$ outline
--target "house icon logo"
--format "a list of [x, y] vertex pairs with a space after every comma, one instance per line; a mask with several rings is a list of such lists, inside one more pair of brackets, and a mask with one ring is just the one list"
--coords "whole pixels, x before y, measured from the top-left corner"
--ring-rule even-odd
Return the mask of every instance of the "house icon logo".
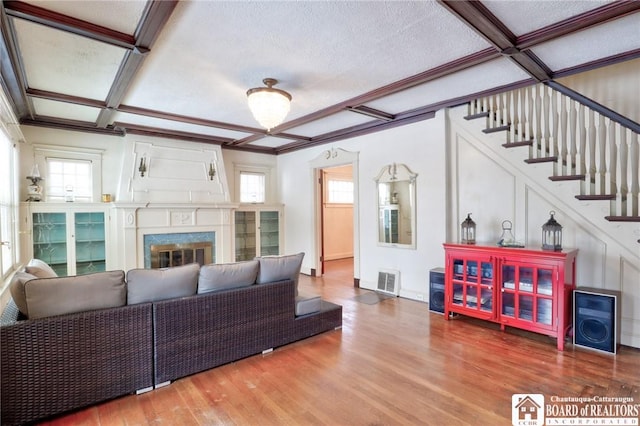
[[512, 424], [515, 426], [544, 426], [544, 395], [540, 394], [512, 394]]

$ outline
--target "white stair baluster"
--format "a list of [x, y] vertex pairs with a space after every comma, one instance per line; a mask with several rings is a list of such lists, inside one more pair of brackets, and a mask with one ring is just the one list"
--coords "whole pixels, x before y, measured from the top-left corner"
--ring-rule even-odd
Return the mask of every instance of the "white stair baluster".
[[587, 175], [586, 181], [589, 195], [595, 195], [595, 173], [596, 163], [595, 154], [596, 136], [597, 132], [595, 122], [595, 115], [594, 110], [588, 109], [588, 119], [587, 140], [585, 152], [586, 153]]
[[567, 146], [567, 140], [566, 136], [567, 132], [567, 114], [566, 95], [558, 94], [554, 90], [554, 105], [558, 106], [558, 95], [559, 97], [560, 107], [559, 111], [555, 114], [554, 127], [554, 131], [553, 150], [552, 155], [558, 158], [557, 162], [560, 175], [565, 176], [569, 174], [570, 169], [567, 157], [568, 153]]
[[586, 184], [587, 180], [586, 153], [586, 124], [585, 109], [584, 105], [580, 104], [578, 108], [578, 123], [579, 141], [578, 148], [580, 161], [579, 163], [579, 174], [585, 175], [585, 179], [581, 183], [581, 189], [580, 193], [583, 195], [587, 195], [587, 188]]
[[631, 171], [630, 176], [630, 181], [628, 198], [632, 199], [627, 203], [631, 203], [629, 215], [634, 216], [640, 216], [640, 205], [639, 207], [640, 198], [639, 194], [640, 190], [640, 139], [637, 133], [635, 133], [629, 130], [630, 150], [629, 151], [630, 162], [629, 162]]
[[569, 109], [570, 107], [569, 116], [569, 157], [567, 166], [569, 175], [575, 175], [579, 174], [578, 170], [579, 166], [579, 154], [577, 148], [577, 135], [576, 131], [577, 119], [576, 103], [573, 99], [569, 99]]
[[597, 146], [596, 150], [597, 154], [597, 160], [596, 165], [597, 171], [596, 192], [598, 195], [602, 195], [606, 194], [606, 174], [607, 170], [606, 161], [606, 138], [608, 133], [607, 130], [607, 122], [606, 117], [598, 113], [598, 127]]
[[630, 141], [628, 140], [629, 132], [626, 128], [620, 126], [620, 150], [619, 154], [620, 162], [620, 177], [618, 195], [617, 199], [619, 207], [617, 214], [620, 216], [627, 216], [627, 199], [629, 184], [628, 177], [629, 179], [629, 168], [628, 166]]
[[535, 152], [535, 157], [540, 157], [544, 156], [542, 153], [543, 142], [542, 139], [542, 127], [541, 123], [542, 115], [542, 96], [541, 92], [542, 88], [539, 84], [536, 89], [536, 95], [534, 99], [535, 107], [535, 126], [536, 124], [535, 138], [534, 142], [536, 147]]
[[549, 91], [550, 89], [546, 86], [540, 84], [540, 88], [542, 96], [543, 117], [542, 120], [543, 130], [543, 134], [542, 157], [547, 157], [551, 155], [551, 122], [553, 113], [552, 112], [552, 106], [550, 105], [551, 101]]

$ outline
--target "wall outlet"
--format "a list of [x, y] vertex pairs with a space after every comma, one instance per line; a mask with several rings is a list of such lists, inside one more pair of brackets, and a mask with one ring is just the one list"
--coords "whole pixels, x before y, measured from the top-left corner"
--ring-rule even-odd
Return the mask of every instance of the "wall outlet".
[[417, 300], [422, 301], [424, 301], [424, 295], [422, 294], [417, 294], [416, 296]]

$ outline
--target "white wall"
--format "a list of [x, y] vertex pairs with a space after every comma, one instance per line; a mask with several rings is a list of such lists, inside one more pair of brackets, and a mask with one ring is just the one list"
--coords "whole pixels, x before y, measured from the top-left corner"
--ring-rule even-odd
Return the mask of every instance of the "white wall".
[[[21, 126], [26, 142], [20, 145], [20, 169], [26, 173], [30, 171], [34, 161], [33, 145], [55, 145], [102, 150], [102, 193], [114, 194], [114, 201], [118, 201], [115, 196], [119, 191], [119, 186], [124, 165], [125, 151], [130, 151], [135, 142], [153, 142], [164, 146], [185, 147], [183, 146], [199, 147], [204, 150], [211, 149], [213, 145], [207, 144], [143, 136], [129, 135], [122, 137], [61, 130], [32, 126]], [[271, 155], [231, 150], [223, 150], [224, 171], [232, 202], [236, 202], [235, 170], [247, 165], [264, 169], [270, 172], [269, 186], [272, 190], [267, 193], [268, 203], [277, 203], [279, 199], [278, 194], [277, 175], [275, 171], [277, 161], [275, 156]], [[26, 178], [20, 185], [20, 199], [24, 201], [27, 197], [26, 187], [28, 182]]]
[[589, 98], [640, 124], [640, 102], [638, 102], [638, 93], [640, 93], [640, 58], [617, 64], [561, 78], [557, 81]]
[[[120, 137], [61, 130], [30, 126], [21, 126], [26, 142], [20, 146], [20, 171], [30, 172], [34, 162], [34, 156], [33, 145], [56, 145], [68, 147], [86, 148], [102, 150], [102, 186], [101, 193], [116, 194], [121, 168], [124, 138]], [[27, 200], [27, 180], [23, 178], [24, 182], [20, 182], [20, 200]], [[40, 170], [43, 171], [43, 165], [39, 164]]]
[[[302, 251], [306, 253], [303, 270], [314, 268], [314, 260], [317, 255], [313, 238], [315, 234], [313, 215], [308, 213], [314, 211], [314, 176], [310, 162], [333, 148], [359, 153], [358, 170], [354, 180], [358, 186], [359, 236], [359, 265], [354, 272], [355, 278], [359, 278], [361, 287], [375, 289], [379, 269], [395, 269], [400, 271], [400, 296], [427, 301], [428, 293], [428, 269], [445, 265], [442, 244], [446, 239], [446, 212], [445, 131], [444, 114], [438, 113], [437, 118], [381, 132], [278, 156], [278, 170], [281, 199], [288, 219], [285, 223], [285, 244], [289, 253]], [[378, 246], [377, 241], [377, 193], [374, 179], [383, 167], [395, 162], [404, 164], [417, 174], [416, 187], [417, 193], [416, 250]]]
[[247, 152], [225, 149], [223, 153], [227, 176], [228, 183], [232, 201], [239, 202], [238, 194], [239, 194], [236, 182], [237, 175], [240, 170], [253, 170], [264, 171], [268, 174], [266, 198], [266, 204], [274, 204], [279, 203], [279, 199], [276, 168], [277, 166], [277, 159], [275, 155]]
[[[141, 208], [148, 202], [171, 205], [171, 209], [182, 209], [194, 222], [218, 231], [219, 238], [216, 257], [220, 262], [233, 260], [230, 216], [228, 212], [221, 216], [225, 219], [205, 220], [201, 217], [205, 214], [217, 218], [212, 209], [218, 208], [227, 211], [238, 206], [235, 196], [237, 169], [251, 167], [265, 172], [270, 178], [268, 182], [267, 202], [274, 204], [278, 202], [276, 163], [276, 156], [227, 150], [221, 153], [219, 146], [208, 144], [136, 135], [110, 136], [28, 126], [23, 126], [26, 143], [20, 144], [20, 200], [26, 200], [28, 181], [24, 178], [34, 163], [34, 146], [78, 148], [79, 151], [88, 149], [101, 152], [102, 162], [101, 184], [99, 192], [112, 194], [115, 208], [111, 208], [112, 223], [110, 235], [112, 249], [109, 254], [110, 264], [113, 269], [128, 269], [141, 266], [141, 257], [136, 246], [137, 234], [127, 239], [122, 232], [127, 226], [123, 214], [141, 215]], [[143, 145], [149, 169], [144, 178], [140, 177], [137, 170], [139, 159], [134, 156], [137, 145]], [[19, 263], [27, 262], [31, 250], [24, 243], [19, 252]], [[213, 182], [209, 181], [206, 169], [213, 158], [217, 174]], [[197, 192], [205, 195], [189, 203], [189, 195]], [[193, 167], [197, 167], [200, 172], [194, 179]], [[172, 187], [163, 183], [163, 179], [171, 181]], [[182, 173], [179, 167], [192, 168]], [[132, 197], [132, 191], [137, 188], [138, 195]], [[167, 173], [171, 173], [176, 176], [167, 178]], [[169, 217], [165, 211], [160, 217]], [[39, 164], [40, 170], [44, 171], [43, 164]], [[162, 192], [163, 186], [169, 190]], [[164, 163], [155, 160], [164, 159]], [[219, 252], [222, 246], [225, 252]], [[203, 164], [196, 164], [200, 159]], [[151, 226], [147, 223], [141, 226]]]

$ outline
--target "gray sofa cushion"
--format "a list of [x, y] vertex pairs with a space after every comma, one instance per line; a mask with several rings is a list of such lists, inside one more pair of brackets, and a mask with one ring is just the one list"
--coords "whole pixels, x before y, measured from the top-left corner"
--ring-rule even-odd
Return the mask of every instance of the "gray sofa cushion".
[[25, 285], [27, 281], [33, 280], [38, 278], [36, 276], [23, 271], [20, 271], [15, 273], [10, 284], [10, 292], [13, 300], [20, 312], [26, 316], [28, 316], [28, 307], [26, 299], [25, 289]]
[[31, 259], [27, 266], [25, 266], [25, 271], [30, 274], [34, 275], [38, 278], [52, 278], [58, 276], [56, 272], [45, 262], [39, 259]]
[[321, 310], [322, 301], [320, 295], [310, 294], [299, 294], [295, 299], [295, 315], [300, 316], [318, 312]]
[[256, 260], [233, 263], [204, 265], [200, 269], [197, 292], [199, 294], [228, 289], [249, 286], [255, 284], [260, 263]]
[[44, 278], [27, 281], [25, 285], [25, 292], [29, 319], [33, 319], [57, 315], [100, 309], [124, 306], [126, 302], [126, 288], [124, 271], [110, 271], [90, 274], [66, 277]]
[[127, 272], [127, 304], [134, 304], [195, 295], [197, 288], [200, 265], [196, 263], [191, 264], [161, 269], [132, 269]]
[[256, 282], [260, 284], [278, 281], [286, 279], [292, 279], [295, 283], [295, 294], [298, 295], [298, 283], [301, 266], [304, 256], [302, 252], [294, 255], [272, 256], [256, 257], [260, 264], [258, 275]]

